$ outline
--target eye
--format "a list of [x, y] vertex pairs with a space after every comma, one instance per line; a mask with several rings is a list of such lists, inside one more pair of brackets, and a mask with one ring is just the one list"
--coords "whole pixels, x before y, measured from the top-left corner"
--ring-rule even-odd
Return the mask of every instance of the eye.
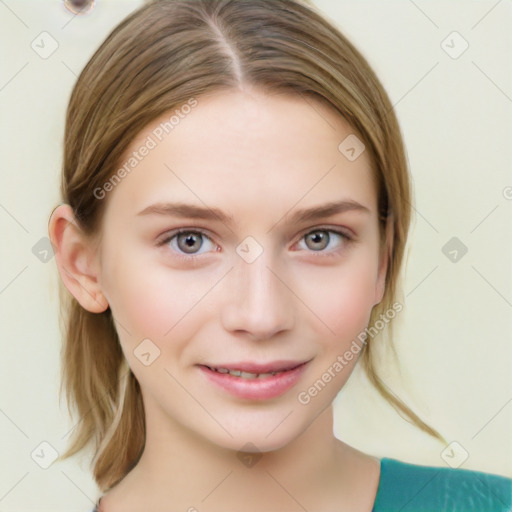
[[[216, 246], [209, 237], [204, 233], [200, 231], [190, 230], [182, 230], [171, 234], [161, 241], [159, 245], [169, 245], [176, 252], [189, 255], [195, 255], [210, 251]], [[199, 249], [205, 249], [202, 251]]]
[[321, 252], [331, 245], [330, 250], [335, 250], [341, 247], [342, 245], [350, 240], [349, 236], [341, 232], [329, 229], [316, 229], [304, 235], [301, 241], [304, 240], [306, 248], [314, 252]]
[[[185, 257], [192, 257], [206, 253], [219, 250], [217, 246], [207, 234], [197, 229], [180, 229], [166, 235], [157, 245], [162, 246], [167, 245], [180, 256]], [[299, 242], [299, 250], [305, 250], [311, 252], [327, 254], [334, 253], [353, 240], [350, 236], [342, 232], [336, 230], [324, 228], [318, 228], [303, 235]]]

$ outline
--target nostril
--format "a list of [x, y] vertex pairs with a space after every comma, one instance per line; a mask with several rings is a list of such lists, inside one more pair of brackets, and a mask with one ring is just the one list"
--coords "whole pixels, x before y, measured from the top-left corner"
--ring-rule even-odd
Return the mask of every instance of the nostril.
[[68, 10], [74, 14], [85, 14], [89, 12], [94, 6], [97, 0], [64, 0], [64, 5]]

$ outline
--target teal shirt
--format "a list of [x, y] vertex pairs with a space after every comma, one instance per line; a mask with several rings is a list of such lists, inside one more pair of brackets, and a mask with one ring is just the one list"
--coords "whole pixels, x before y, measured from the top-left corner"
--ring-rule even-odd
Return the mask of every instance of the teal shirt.
[[442, 467], [423, 466], [406, 463], [393, 459], [381, 458], [381, 474], [373, 512], [512, 512], [512, 479], [501, 476], [471, 470]]
[[[415, 465], [388, 458], [381, 458], [381, 471], [377, 494], [372, 512], [512, 512], [512, 479], [501, 476], [471, 470]], [[98, 506], [92, 512], [98, 512]]]

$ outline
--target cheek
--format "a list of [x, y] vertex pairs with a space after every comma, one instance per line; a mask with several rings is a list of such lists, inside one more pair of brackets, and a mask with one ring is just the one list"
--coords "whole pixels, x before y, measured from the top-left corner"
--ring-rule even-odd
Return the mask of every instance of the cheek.
[[[176, 345], [176, 339], [190, 338], [200, 322], [194, 318], [200, 311], [199, 304], [215, 283], [217, 278], [211, 275], [201, 277], [194, 274], [193, 278], [185, 272], [178, 272], [161, 265], [141, 263], [143, 256], [117, 259], [120, 263], [105, 269], [103, 282], [114, 317], [125, 329], [121, 327], [117, 330], [126, 342], [134, 346], [147, 337], [162, 348], [171, 340]], [[115, 257], [109, 261], [116, 261]]]
[[304, 292], [304, 296], [308, 297], [307, 306], [317, 315], [317, 319], [321, 320], [320, 327], [322, 334], [328, 333], [329, 345], [335, 344], [339, 347], [340, 340], [348, 343], [362, 331], [367, 326], [374, 303], [377, 275], [377, 262], [372, 258], [362, 257], [352, 264], [341, 266], [335, 271], [331, 270], [322, 277], [317, 274], [314, 281], [315, 285], [309, 287], [309, 290]]
[[342, 335], [354, 335], [356, 330], [358, 332], [366, 327], [373, 305], [373, 300], [375, 292], [375, 281], [367, 275], [358, 276], [354, 275], [345, 281], [344, 286], [335, 290], [331, 290], [332, 304], [330, 311], [330, 317], [334, 325], [334, 331]]

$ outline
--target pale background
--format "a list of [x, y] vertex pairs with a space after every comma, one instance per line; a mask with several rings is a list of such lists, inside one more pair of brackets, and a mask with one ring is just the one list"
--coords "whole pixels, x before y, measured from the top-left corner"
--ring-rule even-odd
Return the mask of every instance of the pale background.
[[[512, 295], [511, 282], [512, 185], [510, 136], [512, 132], [511, 3], [506, 1], [364, 1], [316, 0], [315, 4], [331, 18], [368, 58], [390, 95], [402, 127], [415, 186], [417, 214], [410, 242], [410, 252], [404, 289], [405, 303], [396, 340], [403, 378], [390, 365], [383, 375], [391, 388], [450, 441], [457, 441], [441, 456], [445, 447], [400, 418], [357, 371], [336, 401], [336, 435], [367, 453], [422, 464], [443, 466], [452, 465], [512, 476], [512, 380], [511, 373]], [[1, 164], [0, 219], [3, 234], [0, 297], [2, 335], [0, 425], [2, 444], [0, 488], [0, 511], [88, 511], [99, 494], [89, 472], [87, 458], [77, 458], [42, 469], [31, 457], [31, 452], [50, 454], [50, 447], [38, 447], [44, 440], [62, 454], [72, 425], [58, 399], [60, 342], [56, 270], [53, 257], [45, 264], [33, 252], [33, 248], [47, 233], [47, 217], [59, 200], [58, 189], [65, 110], [70, 91], [80, 70], [111, 29], [141, 1], [100, 0], [91, 14], [73, 17], [57, 0], [18, 1], [2, 0], [0, 4], [0, 101], [2, 117], [0, 140]], [[31, 47], [32, 41], [40, 44], [43, 30], [59, 43], [54, 54], [42, 59]], [[469, 249], [453, 263], [441, 249], [454, 236]], [[455, 56], [466, 40], [470, 47], [457, 58], [452, 58], [441, 45]]]

